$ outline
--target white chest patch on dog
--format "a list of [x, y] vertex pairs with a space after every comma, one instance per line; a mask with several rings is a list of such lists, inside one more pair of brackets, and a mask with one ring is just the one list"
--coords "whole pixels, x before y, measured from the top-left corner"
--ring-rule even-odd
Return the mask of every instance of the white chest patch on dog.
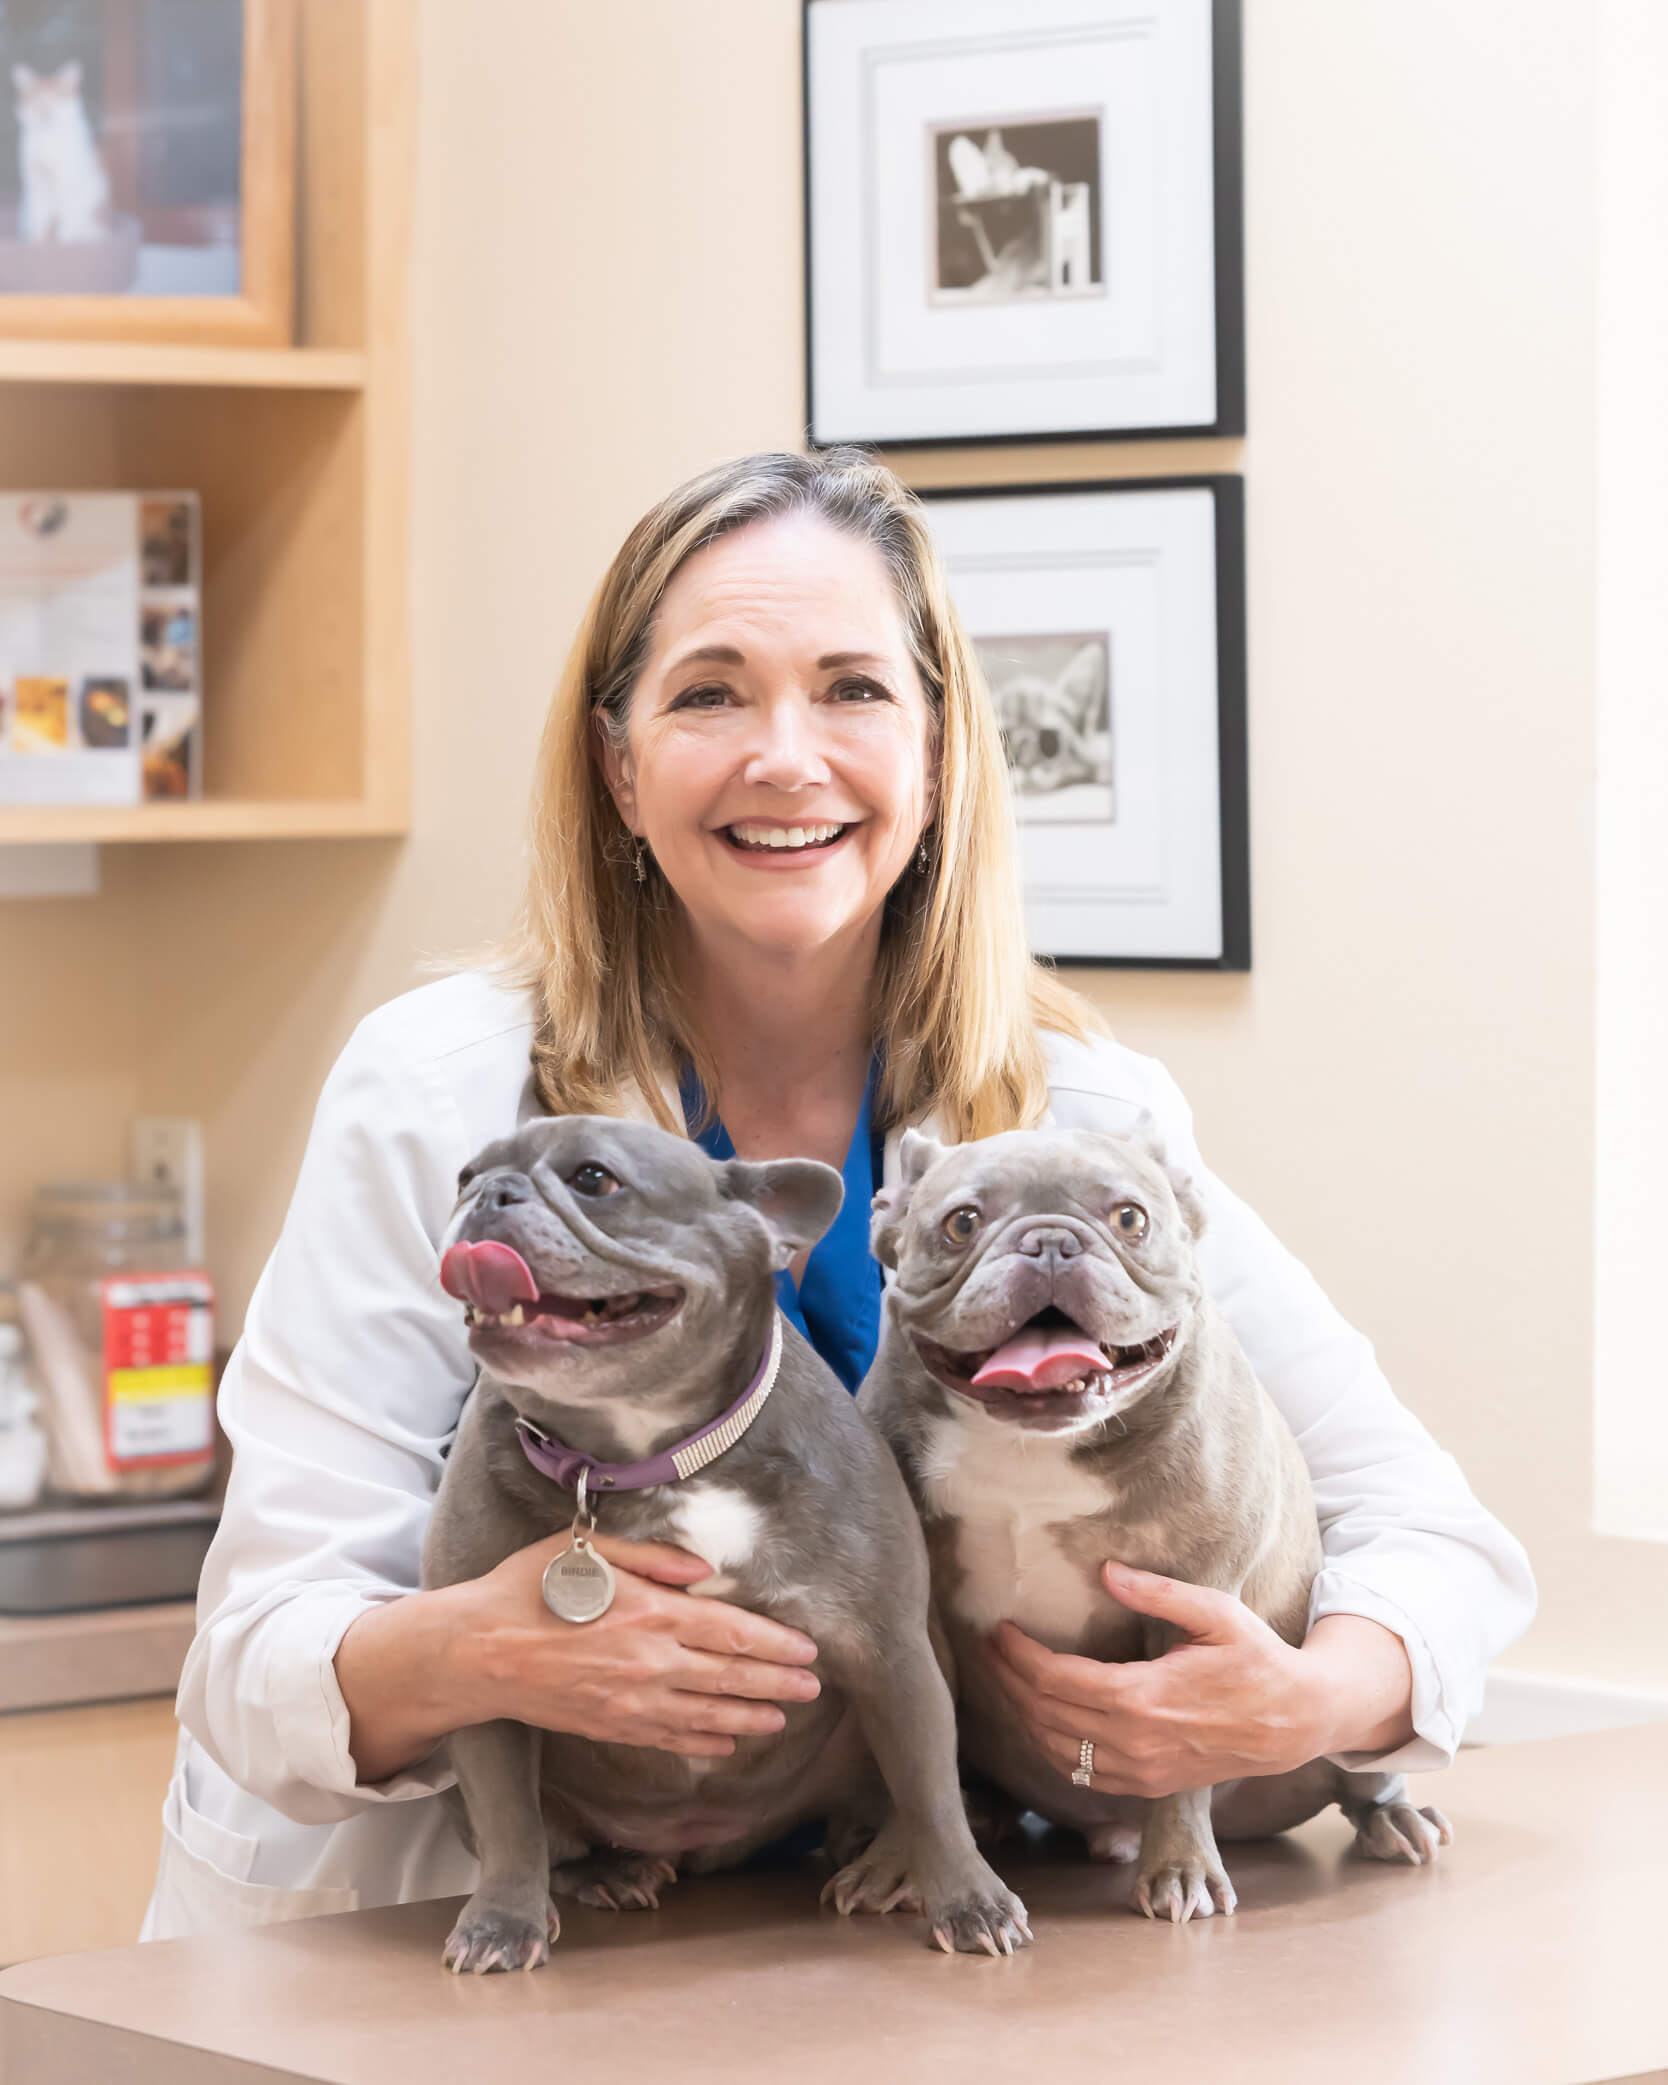
[[1095, 1575], [1062, 1548], [1056, 1532], [1059, 1524], [1106, 1512], [1111, 1503], [1106, 1484], [1071, 1464], [1072, 1437], [1028, 1435], [975, 1412], [941, 1421], [927, 1440], [921, 1471], [928, 1508], [958, 1522], [956, 1557], [962, 1576], [951, 1598], [957, 1617], [982, 1633], [1009, 1619], [1052, 1650], [1072, 1651], [1081, 1643], [1093, 1616], [1107, 1607], [1108, 1597]]
[[715, 1485], [684, 1492], [674, 1509], [667, 1539], [703, 1558], [712, 1566], [714, 1575], [687, 1588], [694, 1595], [724, 1598], [736, 1589], [732, 1573], [752, 1559], [763, 1524], [763, 1510], [735, 1488]]

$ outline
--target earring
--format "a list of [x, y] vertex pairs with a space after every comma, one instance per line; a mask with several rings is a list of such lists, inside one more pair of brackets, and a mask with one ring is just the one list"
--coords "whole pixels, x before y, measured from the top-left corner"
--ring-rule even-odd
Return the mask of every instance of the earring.
[[922, 875], [929, 873], [931, 867], [925, 836], [923, 835], [919, 844], [916, 859], [916, 867]]
[[636, 882], [640, 884], [646, 882], [645, 847], [641, 838], [634, 841], [634, 874]]

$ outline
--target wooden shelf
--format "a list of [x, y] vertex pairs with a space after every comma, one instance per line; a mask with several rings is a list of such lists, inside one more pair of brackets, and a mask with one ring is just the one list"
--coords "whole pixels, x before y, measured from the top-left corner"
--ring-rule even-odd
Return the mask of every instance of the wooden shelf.
[[0, 481], [10, 488], [73, 491], [190, 487], [201, 496], [204, 799], [132, 807], [0, 805], [0, 846], [327, 838], [400, 834], [409, 828], [410, 746], [407, 562], [409, 347], [407, 276], [415, 103], [415, 11], [408, 0], [299, 0], [298, 346], [275, 348], [109, 341], [0, 340]]
[[0, 807], [0, 846], [73, 843], [112, 844], [197, 840], [371, 837], [404, 833], [410, 822], [400, 805], [384, 807], [356, 799], [309, 799], [271, 800], [206, 798], [195, 802], [154, 803], [130, 807]]
[[350, 391], [362, 389], [366, 380], [366, 356], [359, 351], [316, 348], [249, 349], [137, 343], [0, 340], [0, 381], [66, 384], [308, 389]]

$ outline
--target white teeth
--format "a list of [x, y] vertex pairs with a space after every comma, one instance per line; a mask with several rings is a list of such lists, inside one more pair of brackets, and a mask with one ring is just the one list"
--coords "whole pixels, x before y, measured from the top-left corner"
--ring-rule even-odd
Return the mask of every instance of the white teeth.
[[501, 1315], [499, 1321], [502, 1326], [519, 1327], [525, 1322], [525, 1313], [522, 1305], [518, 1303], [509, 1311]]
[[735, 839], [743, 846], [789, 850], [822, 844], [838, 836], [843, 830], [842, 824], [835, 823], [787, 828], [733, 825], [729, 829]]

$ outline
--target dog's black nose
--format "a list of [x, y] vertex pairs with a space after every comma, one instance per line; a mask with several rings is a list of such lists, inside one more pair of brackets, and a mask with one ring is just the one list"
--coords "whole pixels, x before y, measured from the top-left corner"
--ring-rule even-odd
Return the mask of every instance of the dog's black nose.
[[1038, 745], [1041, 755], [1045, 758], [1052, 758], [1057, 756], [1060, 746], [1059, 732], [1051, 728], [1044, 728], [1038, 732]]
[[537, 1192], [530, 1180], [520, 1172], [505, 1172], [496, 1176], [483, 1190], [476, 1205], [479, 1210], [493, 1212], [537, 1199]]
[[1082, 1242], [1077, 1233], [1068, 1226], [1055, 1223], [1043, 1223], [1031, 1227], [1023, 1233], [1017, 1242], [1016, 1250], [1027, 1256], [1040, 1258], [1050, 1251], [1064, 1260], [1077, 1256], [1082, 1251]]

